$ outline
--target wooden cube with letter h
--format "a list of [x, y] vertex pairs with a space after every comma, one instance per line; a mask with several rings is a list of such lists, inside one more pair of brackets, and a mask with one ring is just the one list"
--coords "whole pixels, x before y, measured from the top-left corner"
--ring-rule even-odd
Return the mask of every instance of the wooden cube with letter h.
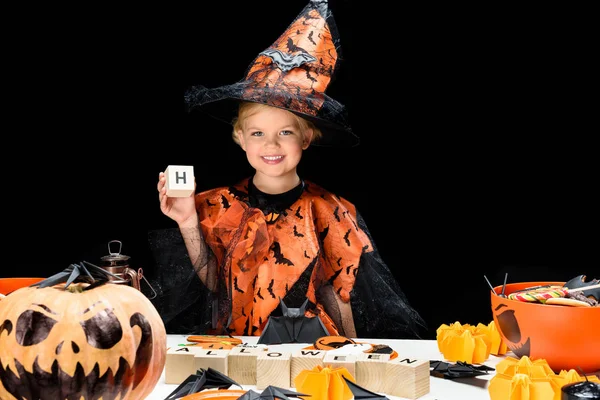
[[165, 184], [167, 197], [189, 197], [195, 190], [195, 182], [193, 166], [177, 165], [169, 165], [165, 171]]

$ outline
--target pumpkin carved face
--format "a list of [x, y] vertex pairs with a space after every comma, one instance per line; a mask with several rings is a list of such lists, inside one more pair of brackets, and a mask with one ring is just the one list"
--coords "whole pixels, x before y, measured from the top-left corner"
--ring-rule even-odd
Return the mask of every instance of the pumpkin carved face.
[[40, 398], [65, 399], [143, 399], [153, 390], [164, 368], [166, 349], [166, 334], [163, 322], [151, 302], [139, 291], [129, 286], [110, 284], [105, 284], [86, 291], [80, 290], [88, 284], [80, 282], [64, 290], [64, 285], [42, 288], [32, 287], [22, 288], [3, 299], [0, 306], [0, 399], [10, 398], [5, 392], [17, 399], [35, 400]]

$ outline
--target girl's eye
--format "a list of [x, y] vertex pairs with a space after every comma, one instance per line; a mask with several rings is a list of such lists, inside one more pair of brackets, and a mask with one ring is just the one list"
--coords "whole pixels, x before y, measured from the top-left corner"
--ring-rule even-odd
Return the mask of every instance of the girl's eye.
[[251, 136], [263, 136], [263, 135], [262, 131], [255, 131], [257, 132], [253, 132], [252, 131]]
[[293, 132], [288, 130], [285, 130], [280, 133], [283, 135], [293, 135]]

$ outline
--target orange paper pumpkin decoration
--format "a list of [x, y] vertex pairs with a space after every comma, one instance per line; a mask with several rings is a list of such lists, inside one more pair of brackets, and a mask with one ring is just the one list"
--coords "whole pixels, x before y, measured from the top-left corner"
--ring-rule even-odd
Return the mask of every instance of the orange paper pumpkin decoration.
[[446, 360], [453, 362], [461, 361], [471, 364], [481, 364], [489, 357], [491, 345], [487, 332], [467, 324], [461, 325], [458, 321], [451, 325], [442, 324], [437, 330], [437, 343], [440, 351]]
[[502, 337], [495, 324], [495, 321], [492, 320], [487, 326], [487, 329], [483, 328], [481, 329], [486, 332], [491, 342], [490, 353], [497, 356], [506, 354], [507, 350], [507, 346]]
[[515, 400], [550, 400], [555, 399], [557, 392], [560, 396], [560, 388], [553, 379], [554, 373], [545, 360], [539, 359], [532, 362], [526, 355], [520, 359], [512, 357], [508, 357], [500, 362], [496, 367], [496, 374], [490, 381], [488, 388], [491, 400], [502, 400], [506, 399]]
[[511, 377], [500, 375], [495, 376], [490, 383], [489, 388], [490, 400], [550, 400], [554, 398], [555, 392], [549, 378], [532, 379], [531, 377], [525, 374], [517, 374]]
[[334, 368], [317, 366], [310, 370], [302, 370], [294, 379], [294, 385], [299, 392], [309, 395], [311, 400], [349, 400], [353, 398], [353, 394], [343, 378], [344, 377], [355, 383], [355, 379], [345, 367]]
[[0, 302], [0, 399], [36, 400], [41, 398], [64, 399], [144, 399], [151, 393], [158, 381], [165, 365], [166, 349], [166, 333], [164, 325], [156, 309], [144, 294], [130, 286], [113, 284], [103, 284], [84, 291], [89, 283], [76, 283], [65, 288], [64, 284], [46, 287], [26, 287], [13, 292]]

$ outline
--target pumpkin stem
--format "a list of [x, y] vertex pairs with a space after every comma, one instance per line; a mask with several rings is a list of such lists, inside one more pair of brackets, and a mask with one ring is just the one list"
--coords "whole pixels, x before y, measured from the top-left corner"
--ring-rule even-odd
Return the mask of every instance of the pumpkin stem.
[[67, 288], [66, 286], [65, 289], [71, 293], [82, 293], [85, 291], [85, 287], [81, 284], [74, 284], [76, 285], [72, 285]]
[[91, 284], [84, 288], [80, 285], [75, 285], [75, 289], [71, 290], [73, 292], [79, 292], [91, 289], [97, 286], [107, 283], [110, 279], [112, 277], [119, 279], [119, 277], [97, 266], [86, 261], [84, 261], [78, 264], [72, 264], [64, 270], [30, 286], [38, 286], [42, 288], [53, 286], [62, 283], [66, 283], [65, 288], [66, 290], [72, 282], [85, 282]]

